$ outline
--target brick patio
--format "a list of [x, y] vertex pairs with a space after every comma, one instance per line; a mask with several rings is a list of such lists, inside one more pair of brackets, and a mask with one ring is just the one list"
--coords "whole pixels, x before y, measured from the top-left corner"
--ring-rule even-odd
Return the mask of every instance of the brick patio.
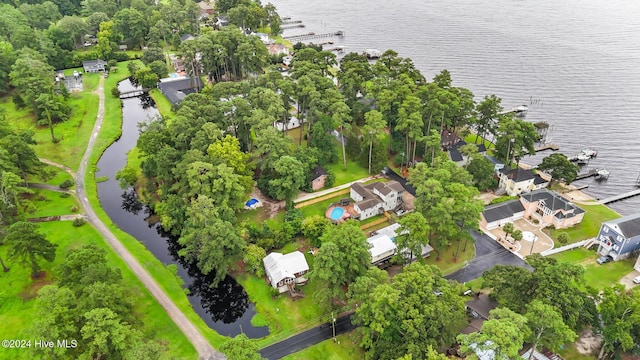
[[554, 246], [554, 241], [541, 231], [541, 225], [536, 225], [531, 223], [524, 219], [520, 219], [514, 222], [514, 229], [523, 231], [528, 231], [534, 234], [537, 238], [535, 242], [531, 242], [523, 239], [522, 241], [513, 242], [513, 238], [509, 237], [509, 241], [506, 241], [504, 232], [501, 227], [488, 231], [499, 240], [497, 241], [506, 248], [518, 254], [522, 257], [525, 257], [533, 253], [539, 253], [546, 250], [552, 249]]

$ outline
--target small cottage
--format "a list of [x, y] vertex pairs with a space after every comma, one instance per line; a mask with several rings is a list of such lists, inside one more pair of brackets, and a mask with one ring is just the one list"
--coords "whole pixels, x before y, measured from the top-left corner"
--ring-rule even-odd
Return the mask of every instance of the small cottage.
[[312, 191], [316, 191], [325, 187], [325, 181], [328, 175], [327, 171], [321, 166], [319, 165], [312, 170], [311, 182], [312, 184]]

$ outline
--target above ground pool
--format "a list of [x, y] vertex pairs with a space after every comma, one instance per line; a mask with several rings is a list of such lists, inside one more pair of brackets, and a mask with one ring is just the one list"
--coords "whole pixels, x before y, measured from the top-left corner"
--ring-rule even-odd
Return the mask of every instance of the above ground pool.
[[344, 213], [344, 209], [341, 207], [337, 207], [333, 209], [332, 210], [330, 216], [331, 219], [335, 221], [341, 220]]

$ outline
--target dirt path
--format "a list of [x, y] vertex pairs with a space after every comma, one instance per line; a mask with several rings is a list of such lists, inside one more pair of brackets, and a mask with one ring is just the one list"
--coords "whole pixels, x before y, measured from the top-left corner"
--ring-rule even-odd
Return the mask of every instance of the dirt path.
[[195, 326], [173, 302], [138, 261], [120, 242], [100, 219], [96, 214], [88, 200], [85, 189], [84, 179], [88, 162], [103, 122], [105, 110], [104, 83], [104, 78], [100, 76], [100, 82], [96, 92], [99, 97], [99, 105], [97, 117], [87, 148], [82, 158], [76, 179], [76, 187], [79, 200], [86, 213], [87, 221], [93, 225], [126, 263], [154, 297], [163, 307], [168, 314], [183, 332], [198, 352], [200, 359], [222, 360], [226, 358], [223, 354], [215, 350], [208, 342]]
[[66, 166], [43, 158], [39, 158], [40, 161], [48, 165], [56, 167], [65, 171], [71, 175], [74, 180], [76, 179], [76, 174], [73, 170]]
[[63, 189], [58, 186], [54, 185], [37, 183], [29, 183], [26, 185], [30, 188], [42, 189], [47, 190], [63, 193], [67, 193], [70, 194], [75, 195], [75, 190], [73, 190]]

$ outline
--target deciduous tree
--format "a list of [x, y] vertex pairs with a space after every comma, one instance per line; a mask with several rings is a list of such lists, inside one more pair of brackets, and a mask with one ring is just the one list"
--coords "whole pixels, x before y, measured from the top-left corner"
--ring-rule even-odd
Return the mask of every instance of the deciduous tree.
[[461, 344], [461, 350], [465, 355], [476, 354], [479, 352], [493, 352], [494, 358], [503, 360], [520, 358], [518, 352], [522, 348], [524, 341], [529, 335], [529, 330], [527, 327], [527, 318], [507, 308], [495, 308], [490, 313], [489, 320], [485, 321], [482, 326], [481, 331], [465, 335], [459, 335], [458, 340]]
[[222, 344], [220, 350], [226, 355], [228, 360], [259, 360], [264, 359], [258, 352], [259, 348], [260, 349], [257, 343], [251, 340], [244, 334], [239, 334], [230, 340]]
[[565, 182], [566, 184], [570, 184], [577, 176], [579, 169], [578, 165], [572, 163], [564, 154], [558, 153], [554, 153], [544, 158], [538, 166], [538, 169], [544, 171], [549, 171], [552, 177], [552, 180]]
[[531, 344], [532, 350], [528, 360], [533, 359], [533, 355], [539, 344], [552, 351], [556, 352], [565, 344], [573, 342], [577, 336], [563, 321], [562, 317], [553, 306], [535, 300], [527, 305], [527, 311], [525, 314], [527, 321], [527, 326], [530, 330], [530, 337], [524, 340]]

